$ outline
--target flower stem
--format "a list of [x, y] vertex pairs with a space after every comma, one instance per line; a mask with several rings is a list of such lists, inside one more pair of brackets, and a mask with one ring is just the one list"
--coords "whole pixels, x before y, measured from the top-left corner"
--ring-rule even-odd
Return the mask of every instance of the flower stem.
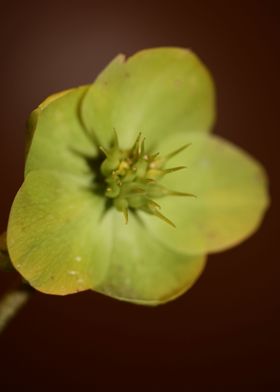
[[0, 302], [0, 334], [2, 333], [9, 323], [17, 313], [26, 303], [31, 295], [31, 291], [24, 285], [19, 288], [9, 292], [4, 295]]

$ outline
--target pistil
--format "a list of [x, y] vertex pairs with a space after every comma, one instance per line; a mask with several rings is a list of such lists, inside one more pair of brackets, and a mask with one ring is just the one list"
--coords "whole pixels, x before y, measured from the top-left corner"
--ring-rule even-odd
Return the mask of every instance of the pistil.
[[195, 196], [191, 193], [179, 192], [170, 190], [159, 183], [163, 176], [185, 169], [185, 166], [181, 166], [164, 168], [169, 159], [186, 149], [190, 144], [185, 145], [163, 157], [156, 153], [150, 154], [145, 151], [145, 138], [139, 133], [131, 149], [125, 150], [120, 149], [117, 133], [114, 131], [114, 139], [110, 149], [106, 149], [101, 146], [100, 150], [104, 153], [105, 157], [100, 168], [106, 184], [105, 197], [112, 200], [114, 207], [119, 211], [123, 213], [126, 223], [128, 223], [129, 210], [142, 210], [159, 218], [170, 225], [176, 227], [174, 223], [160, 212], [161, 207], [154, 199], [161, 198], [167, 196]]

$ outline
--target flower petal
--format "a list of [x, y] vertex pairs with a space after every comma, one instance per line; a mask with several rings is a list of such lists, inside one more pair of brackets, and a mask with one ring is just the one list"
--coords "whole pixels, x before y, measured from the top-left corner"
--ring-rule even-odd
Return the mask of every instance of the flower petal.
[[220, 251], [235, 245], [250, 236], [258, 227], [269, 203], [266, 176], [260, 164], [240, 149], [220, 138], [210, 135], [181, 133], [172, 138], [166, 139], [161, 146], [162, 155], [187, 143], [191, 142], [192, 146], [175, 156], [170, 162], [170, 166], [186, 165], [188, 169], [166, 175], [163, 182], [169, 189], [195, 194], [198, 198], [177, 196], [169, 196], [157, 200], [161, 206], [163, 213], [177, 225], [175, 229], [146, 214], [141, 215], [144, 221], [156, 238], [162, 241], [168, 246], [179, 251], [194, 254]]
[[29, 135], [28, 139], [31, 143], [27, 156], [25, 170], [25, 175], [34, 170], [39, 170], [43, 169], [78, 174], [84, 173], [88, 171], [88, 166], [83, 155], [89, 155], [94, 156], [97, 150], [92, 140], [90, 140], [79, 118], [79, 108], [80, 102], [88, 87], [81, 87], [69, 91], [60, 93], [50, 97], [39, 106], [30, 116], [28, 125]]
[[178, 48], [158, 48], [140, 51], [124, 62], [124, 56], [120, 55], [101, 73], [95, 82], [89, 89], [83, 101], [81, 109], [83, 119], [87, 127], [94, 132], [102, 145], [109, 144], [114, 127], [117, 131], [123, 148], [129, 148], [140, 131], [146, 136], [150, 143], [154, 143], [170, 134], [182, 131], [199, 131], [206, 132], [210, 130], [214, 119], [214, 88], [212, 80], [208, 72], [201, 62], [191, 51]]
[[205, 256], [190, 256], [169, 250], [156, 240], [150, 237], [146, 228], [132, 213], [126, 226], [122, 216], [113, 207], [104, 214], [104, 200], [91, 193], [86, 186], [74, 178], [45, 171], [34, 171], [28, 175], [13, 204], [8, 229], [8, 248], [14, 266], [29, 283], [38, 290], [46, 293], [63, 295], [91, 288], [113, 297], [133, 302], [153, 305], [173, 299], [189, 288], [202, 272], [205, 262]]
[[46, 293], [62, 295], [91, 288], [101, 280], [107, 268], [105, 263], [95, 261], [100, 259], [104, 262], [108, 261], [109, 254], [106, 233], [110, 228], [106, 227], [101, 219], [104, 206], [104, 200], [90, 191], [87, 183], [82, 183], [76, 178], [45, 171], [32, 171], [26, 178], [14, 201], [11, 211], [8, 228], [8, 250], [14, 266], [29, 283], [38, 290]]
[[71, 91], [73, 91], [73, 89], [69, 89], [64, 91], [63, 91], [53, 94], [45, 99], [35, 110], [33, 110], [29, 117], [27, 122], [26, 137], [26, 154], [28, 153], [33, 137], [35, 130], [36, 129], [38, 120], [42, 111], [52, 102], [66, 94]]
[[207, 257], [200, 255], [193, 256], [172, 251], [149, 235], [147, 228], [134, 214], [130, 214], [128, 225], [124, 224], [124, 221], [118, 212], [113, 209], [108, 212], [107, 220], [112, 222], [113, 239], [111, 251], [110, 267], [103, 282], [95, 288], [95, 290], [118, 299], [145, 305], [156, 305], [167, 302], [174, 299], [188, 290], [195, 282], [203, 271]]

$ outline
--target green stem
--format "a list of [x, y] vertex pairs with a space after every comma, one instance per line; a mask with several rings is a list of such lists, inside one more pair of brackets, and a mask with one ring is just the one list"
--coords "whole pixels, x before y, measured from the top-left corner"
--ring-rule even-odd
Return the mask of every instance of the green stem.
[[31, 295], [31, 291], [23, 285], [21, 288], [14, 290], [9, 292], [4, 295], [0, 302], [0, 335], [12, 319], [17, 313], [26, 303]]

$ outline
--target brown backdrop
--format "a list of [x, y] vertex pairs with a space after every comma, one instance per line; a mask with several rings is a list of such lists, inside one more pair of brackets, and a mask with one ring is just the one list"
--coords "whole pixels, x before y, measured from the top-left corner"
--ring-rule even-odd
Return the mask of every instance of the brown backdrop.
[[[166, 45], [189, 47], [197, 52], [213, 73], [218, 93], [218, 114], [216, 132], [241, 146], [263, 162], [270, 176], [273, 204], [260, 230], [249, 240], [240, 246], [224, 253], [210, 256], [208, 265], [202, 277], [191, 291], [173, 303], [153, 309], [123, 303], [89, 292], [62, 298], [37, 293], [0, 338], [0, 384], [5, 392], [9, 385], [20, 384], [30, 391], [58, 390], [58, 385], [89, 386], [91, 391], [118, 391], [159, 390], [206, 391], [275, 391], [280, 385], [277, 373], [279, 369], [279, 256], [277, 252], [276, 233], [279, 228], [277, 213], [279, 198], [279, 144], [277, 139], [279, 130], [279, 45], [277, 1], [171, 1], [166, 6], [160, 2], [84, 1], [22, 2], [1, 5], [0, 28], [1, 52], [0, 70], [1, 86], [0, 98], [1, 124], [0, 154], [1, 166], [0, 228], [4, 230], [13, 198], [22, 181], [24, 138], [24, 123], [29, 112], [49, 94], [70, 87], [91, 82], [108, 61], [119, 52], [130, 54], [142, 48]], [[14, 275], [7, 277], [2, 272], [0, 276], [0, 294], [16, 283]]]

